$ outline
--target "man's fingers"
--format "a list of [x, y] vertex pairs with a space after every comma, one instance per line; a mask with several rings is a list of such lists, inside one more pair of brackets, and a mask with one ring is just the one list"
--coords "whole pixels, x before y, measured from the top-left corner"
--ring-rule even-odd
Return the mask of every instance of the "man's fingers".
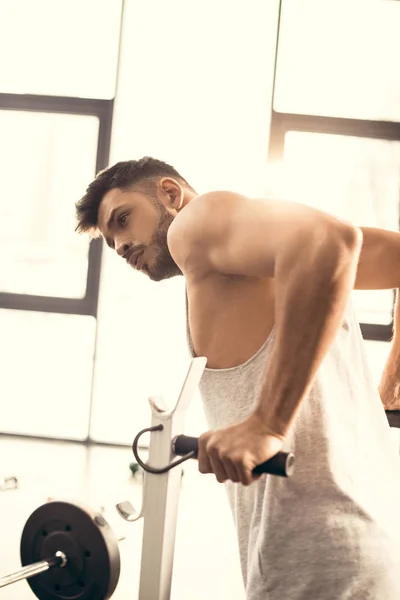
[[240, 481], [240, 476], [239, 471], [236, 466], [235, 463], [230, 460], [224, 460], [223, 462], [224, 468], [227, 474], [229, 479], [235, 483], [239, 483]]
[[249, 460], [244, 456], [237, 460], [237, 468], [239, 475], [240, 481], [243, 485], [247, 486], [259, 479], [263, 475], [257, 475], [253, 474], [252, 469], [249, 465]]
[[210, 455], [209, 459], [212, 467], [212, 471], [215, 475], [218, 482], [223, 483], [229, 479], [229, 477], [225, 469], [224, 464], [220, 460], [217, 454], [214, 453]]
[[249, 486], [252, 483], [257, 480], [262, 476], [260, 475], [253, 475], [252, 471], [250, 471], [247, 469], [243, 468], [240, 472], [239, 477], [240, 475], [240, 483], [245, 486]]
[[236, 483], [240, 482], [240, 477], [238, 468], [234, 461], [227, 455], [222, 451], [217, 448], [210, 447], [212, 448], [207, 447], [207, 450], [212, 467], [218, 481], [222, 483], [229, 479], [230, 480]]
[[212, 473], [213, 471], [209, 458], [206, 447], [208, 441], [208, 437], [206, 434], [202, 434], [198, 440], [198, 466], [199, 472], [203, 474]]
[[246, 464], [242, 455], [234, 454], [230, 454], [213, 441], [211, 432], [207, 432], [199, 437], [198, 446], [198, 464], [199, 472], [203, 474], [214, 473], [218, 482], [223, 483], [228, 480], [248, 486], [261, 476], [254, 476]]

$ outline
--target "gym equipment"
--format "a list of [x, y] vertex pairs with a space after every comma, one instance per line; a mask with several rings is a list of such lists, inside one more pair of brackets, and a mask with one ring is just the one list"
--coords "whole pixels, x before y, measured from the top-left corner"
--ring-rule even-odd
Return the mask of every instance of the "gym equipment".
[[[279, 452], [276, 455], [267, 461], [259, 465], [253, 469], [253, 474], [269, 474], [279, 476], [287, 477], [291, 476], [294, 470], [294, 457], [293, 453]], [[182, 435], [178, 435], [173, 441], [173, 450], [176, 455], [184, 456], [183, 460], [187, 460], [189, 458], [197, 458], [198, 450], [198, 438]]]
[[388, 420], [390, 427], [395, 428], [400, 428], [400, 410], [386, 410], [386, 416]]
[[[76, 505], [68, 502], [50, 501], [34, 511], [24, 526], [20, 547], [22, 570], [0, 579], [0, 588], [26, 578], [35, 595], [42, 600], [106, 600], [111, 597], [117, 585], [120, 571], [120, 556], [116, 537], [102, 514], [83, 505]], [[133, 444], [133, 452], [144, 473], [142, 509], [138, 513], [129, 501], [119, 503], [116, 507], [119, 515], [129, 523], [144, 518], [139, 593], [139, 600], [170, 600], [178, 503], [181, 483], [181, 469], [174, 468], [190, 458], [196, 458], [199, 439], [179, 434], [183, 429], [185, 413], [199, 383], [206, 364], [206, 358], [198, 357], [192, 360], [177, 402], [174, 408], [168, 411], [161, 397], [149, 397], [152, 414], [152, 426], [138, 433]], [[288, 477], [292, 474], [294, 461], [293, 454], [279, 453], [276, 457], [258, 467], [254, 470]], [[137, 454], [138, 439], [146, 431], [151, 432], [148, 463], [144, 463]], [[182, 458], [172, 460], [176, 455]]]
[[[172, 409], [168, 410], [161, 396], [150, 397], [149, 402], [152, 414], [151, 427], [138, 433], [133, 444], [133, 450], [137, 461], [144, 470], [142, 505], [141, 510], [136, 510], [129, 501], [120, 502], [116, 507], [121, 517], [132, 523], [143, 517], [143, 530], [139, 593], [139, 600], [170, 600], [177, 515], [181, 482], [181, 470], [174, 468], [189, 458], [195, 458], [197, 450], [197, 439], [179, 435], [184, 428], [185, 413], [200, 382], [207, 360], [203, 357], [196, 357], [191, 362], [176, 404]], [[280, 475], [290, 476], [293, 472], [294, 458], [292, 454], [281, 453], [280, 458], [269, 461], [260, 468], [279, 471]], [[143, 463], [137, 453], [138, 440], [145, 431], [150, 431], [149, 455], [147, 463]], [[185, 455], [180, 459], [173, 460], [179, 451]]]
[[102, 514], [87, 507], [66, 502], [52, 501], [37, 508], [28, 519], [22, 533], [20, 545], [21, 562], [24, 568], [17, 572], [0, 579], [0, 588], [26, 578], [35, 595], [42, 600], [74, 599], [79, 600], [105, 600], [111, 597], [118, 582], [120, 571], [120, 558], [117, 539]]
[[[172, 448], [175, 454], [184, 458], [177, 460], [162, 468], [155, 468], [145, 464], [140, 458], [138, 452], [138, 442], [141, 435], [147, 432], [158, 431], [162, 431], [164, 426], [160, 425], [159, 426], [147, 428], [138, 433], [134, 441], [132, 449], [139, 466], [148, 473], [161, 474], [166, 472], [182, 463], [190, 458], [197, 458], [198, 454], [198, 438], [182, 435], [176, 436], [172, 442]], [[274, 457], [258, 466], [253, 469], [253, 474], [269, 474], [287, 477], [293, 473], [294, 465], [294, 457], [292, 453], [278, 452]], [[132, 472], [137, 469], [131, 467]]]
[[65, 566], [66, 562], [66, 555], [59, 551], [57, 551], [54, 557], [32, 564], [31, 564], [24, 568], [13, 574], [8, 575], [0, 579], [0, 587], [4, 587], [11, 584], [19, 581], [23, 579], [27, 579], [34, 576], [46, 571], [53, 566], [57, 566], [61, 567]]

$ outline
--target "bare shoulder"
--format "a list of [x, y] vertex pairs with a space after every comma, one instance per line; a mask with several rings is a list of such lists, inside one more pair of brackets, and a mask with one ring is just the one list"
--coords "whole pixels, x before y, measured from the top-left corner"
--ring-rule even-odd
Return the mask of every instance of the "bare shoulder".
[[191, 265], [204, 263], [206, 266], [206, 247], [215, 240], [222, 237], [237, 213], [245, 210], [249, 202], [254, 202], [250, 198], [230, 191], [212, 191], [199, 196], [188, 204], [175, 218], [168, 231], [168, 243], [169, 249], [175, 261], [184, 272]]
[[182, 228], [180, 227], [190, 228], [191, 233], [206, 233], [223, 224], [234, 210], [251, 201], [249, 198], [240, 194], [228, 191], [212, 191], [199, 196], [193, 200], [179, 213], [174, 221], [174, 225], [173, 230]]

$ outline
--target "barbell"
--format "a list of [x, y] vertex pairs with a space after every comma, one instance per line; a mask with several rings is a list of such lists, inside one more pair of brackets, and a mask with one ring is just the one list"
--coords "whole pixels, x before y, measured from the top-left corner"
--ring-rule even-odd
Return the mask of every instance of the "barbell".
[[60, 501], [51, 501], [37, 508], [26, 521], [21, 537], [20, 550], [22, 569], [13, 574], [0, 578], [0, 588], [26, 578], [35, 595], [42, 600], [106, 600], [111, 597], [118, 583], [120, 571], [120, 557], [117, 538], [102, 514], [83, 505]]
[[[50, 501], [36, 509], [27, 520], [23, 529], [20, 545], [22, 569], [14, 573], [0, 578], [0, 588], [26, 579], [34, 594], [41, 600], [106, 600], [111, 597], [118, 583], [120, 572], [120, 556], [117, 538], [101, 512], [96, 511], [82, 504], [60, 501]], [[183, 457], [162, 468], [154, 468], [142, 461], [138, 454], [138, 441], [142, 434], [149, 431], [162, 431], [163, 424], [143, 430], [137, 434], [133, 444], [133, 452], [139, 464], [145, 471], [155, 474], [163, 474], [188, 459], [197, 457], [198, 447], [198, 438], [180, 435], [173, 438], [171, 449], [174, 454]], [[268, 473], [287, 477], [292, 474], [294, 461], [293, 454], [280, 452], [270, 460], [257, 467], [254, 471], [258, 473]]]

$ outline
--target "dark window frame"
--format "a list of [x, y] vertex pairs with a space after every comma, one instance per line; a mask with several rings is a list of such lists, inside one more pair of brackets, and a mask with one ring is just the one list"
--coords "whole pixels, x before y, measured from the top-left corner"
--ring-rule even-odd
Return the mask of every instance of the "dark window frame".
[[[89, 99], [70, 97], [9, 94], [1, 93], [0, 98], [0, 111], [8, 110], [26, 112], [38, 112], [90, 116], [96, 116], [99, 121], [96, 162], [96, 173], [102, 169], [108, 166], [110, 147], [114, 100]], [[79, 299], [14, 293], [0, 292], [0, 308], [5, 309], [69, 314], [97, 316], [102, 250], [102, 243], [100, 239], [90, 241], [88, 255], [88, 265], [85, 296]]]

